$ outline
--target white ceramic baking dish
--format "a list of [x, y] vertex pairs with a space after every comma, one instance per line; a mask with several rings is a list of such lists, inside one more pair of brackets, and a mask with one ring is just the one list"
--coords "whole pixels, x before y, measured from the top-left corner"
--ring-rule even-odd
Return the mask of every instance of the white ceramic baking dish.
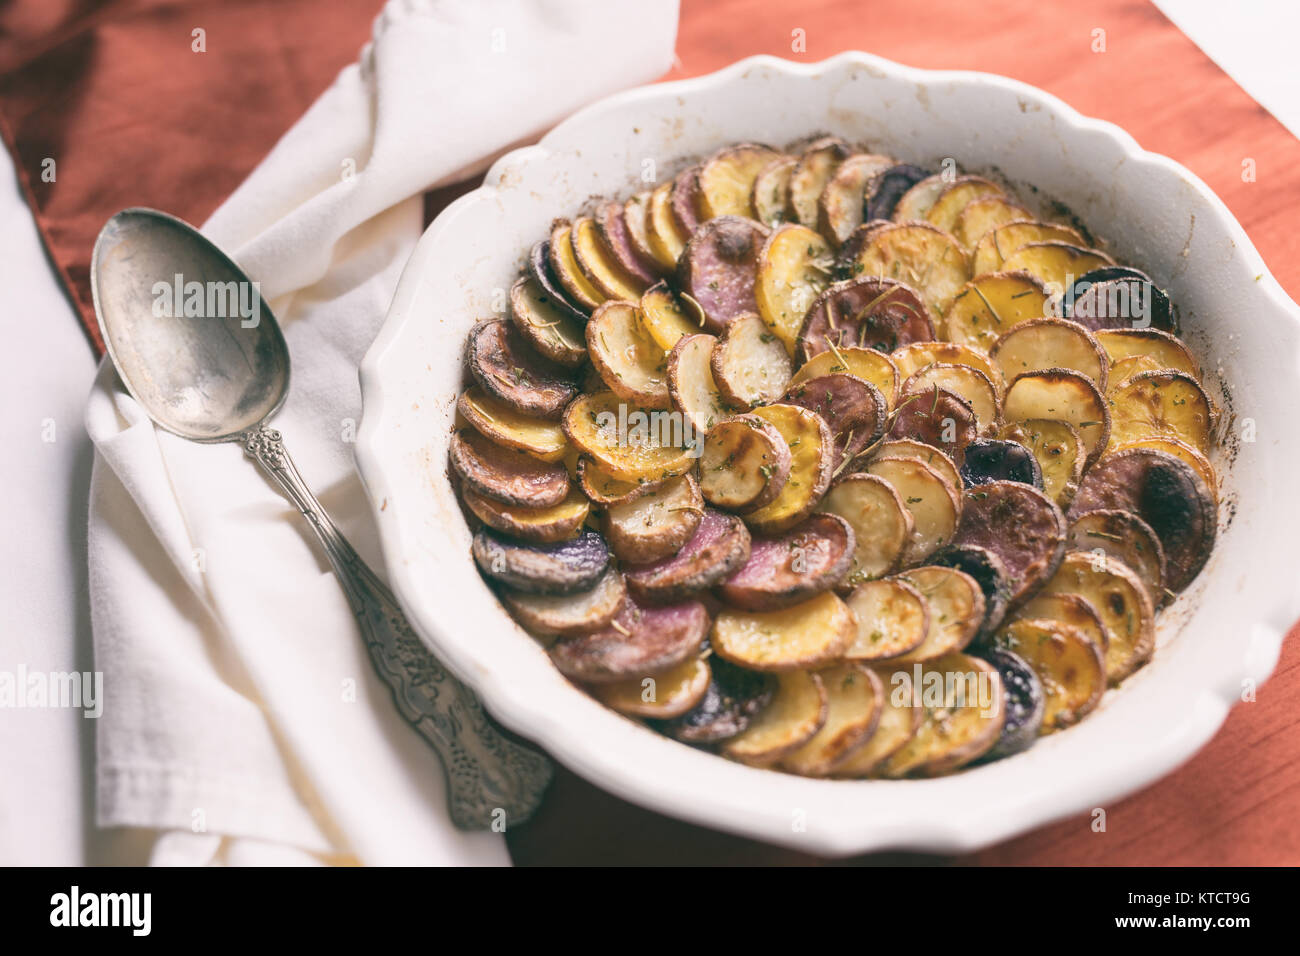
[[[1118, 127], [1085, 117], [1041, 90], [989, 74], [913, 70], [866, 54], [850, 53], [810, 65], [757, 56], [705, 77], [632, 90], [590, 106], [558, 126], [537, 145], [514, 151], [495, 163], [482, 187], [451, 204], [426, 231], [405, 271], [386, 322], [360, 370], [365, 410], [356, 453], [379, 525], [389, 577], [415, 628], [446, 663], [478, 691], [494, 716], [603, 789], [666, 814], [827, 856], [901, 847], [950, 852], [972, 850], [1065, 816], [1108, 805], [1169, 772], [1209, 740], [1234, 704], [1274, 668], [1283, 636], [1300, 612], [1296, 553], [1300, 516], [1292, 493], [1300, 465], [1296, 376], [1300, 370], [1300, 311], [1272, 278], [1243, 230], [1207, 186], [1176, 162], [1144, 151]], [[781, 145], [820, 130], [932, 168], [951, 156], [969, 171], [996, 171], [1013, 184], [1029, 184], [1068, 205], [1120, 260], [1143, 268], [1172, 292], [1189, 342], [1206, 365], [1206, 383], [1241, 437], [1215, 453], [1222, 486], [1220, 539], [1201, 576], [1160, 619], [1155, 660], [1107, 698], [1088, 720], [1010, 759], [931, 781], [815, 781], [746, 767], [673, 742], [611, 712], [565, 682], [536, 642], [513, 623], [478, 575], [469, 553], [470, 537], [447, 476], [446, 452], [468, 328], [501, 304], [531, 245], [557, 216], [573, 216], [593, 195], [625, 195], [642, 188], [647, 159], [660, 177], [726, 143], [756, 141]]]

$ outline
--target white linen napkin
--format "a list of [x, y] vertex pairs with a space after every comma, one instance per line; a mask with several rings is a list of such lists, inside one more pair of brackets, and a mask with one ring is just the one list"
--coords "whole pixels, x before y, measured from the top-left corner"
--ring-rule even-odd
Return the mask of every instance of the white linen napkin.
[[[97, 728], [97, 823], [157, 830], [153, 862], [360, 862], [368, 864], [508, 863], [500, 834], [461, 834], [447, 821], [443, 773], [434, 752], [397, 716], [386, 686], [375, 676], [345, 599], [300, 515], [264, 478], [238, 445], [198, 446], [156, 429], [103, 363], [85, 414], [96, 452], [90, 504], [89, 561], [96, 669], [104, 673], [105, 708]], [[382, 568], [376, 535], [354, 464], [352, 442], [361, 411], [356, 369], [389, 304], [400, 272], [421, 231], [421, 193], [461, 177], [595, 97], [660, 76], [671, 65], [677, 0], [643, 0], [635, 5], [594, 0], [392, 0], [376, 21], [373, 41], [203, 228], [252, 276], [282, 324], [293, 361], [291, 396], [274, 420], [306, 479], [365, 560]]]

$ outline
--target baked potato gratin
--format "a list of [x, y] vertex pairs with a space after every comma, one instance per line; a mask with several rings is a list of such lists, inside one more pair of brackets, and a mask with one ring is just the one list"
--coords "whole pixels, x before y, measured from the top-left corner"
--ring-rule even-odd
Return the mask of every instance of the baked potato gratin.
[[536, 244], [509, 296], [509, 315], [479, 322], [468, 336], [468, 388], [459, 398], [449, 466], [474, 530], [472, 558], [517, 622], [546, 646], [557, 669], [603, 704], [672, 738], [756, 766], [837, 778], [930, 776], [1013, 754], [1085, 717], [1112, 687], [1151, 659], [1156, 611], [1199, 574], [1216, 533], [1216, 476], [1208, 460], [1218, 417], [1167, 297], [1141, 270], [1116, 263], [1079, 224], [1038, 218], [1003, 185], [979, 176], [930, 171], [826, 137], [785, 150], [735, 144], [627, 201], [601, 201]]

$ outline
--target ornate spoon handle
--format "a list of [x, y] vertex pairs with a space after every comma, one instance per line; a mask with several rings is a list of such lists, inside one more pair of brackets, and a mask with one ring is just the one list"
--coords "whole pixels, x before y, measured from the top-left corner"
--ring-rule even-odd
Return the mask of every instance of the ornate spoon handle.
[[398, 710], [428, 741], [440, 757], [447, 773], [451, 819], [458, 828], [469, 830], [498, 829], [527, 820], [537, 808], [554, 771], [547, 757], [507, 739], [490, 723], [473, 693], [445, 670], [414, 633], [389, 589], [358, 556], [306, 485], [284, 447], [280, 433], [264, 423], [238, 436], [247, 454], [263, 468], [309, 521], [324, 549], [357, 618], [376, 670], [390, 687]]

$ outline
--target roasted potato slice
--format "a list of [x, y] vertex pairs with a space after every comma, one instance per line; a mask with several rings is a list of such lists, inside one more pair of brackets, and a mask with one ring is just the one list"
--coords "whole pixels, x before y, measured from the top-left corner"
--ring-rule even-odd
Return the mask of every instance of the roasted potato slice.
[[609, 625], [584, 634], [563, 637], [550, 648], [551, 659], [560, 672], [571, 679], [585, 683], [597, 684], [640, 680], [669, 672], [686, 661], [697, 659], [709, 628], [709, 613], [701, 602], [693, 601], [662, 607], [640, 606], [629, 597]]
[[904, 578], [884, 578], [868, 581], [856, 587], [845, 601], [856, 617], [855, 637], [843, 654], [847, 659], [862, 661], [880, 661], [901, 656], [920, 647], [925, 642], [930, 626], [929, 604], [919, 590]]
[[607, 298], [587, 277], [582, 270], [575, 254], [572, 236], [572, 225], [569, 221], [558, 220], [552, 231], [548, 247], [549, 267], [567, 295], [589, 314]]
[[646, 220], [646, 236], [649, 247], [656, 261], [663, 270], [674, 270], [690, 234], [681, 229], [674, 220], [670, 206], [670, 194], [673, 183], [669, 181], [658, 186], [651, 192]]
[[705, 499], [717, 507], [740, 512], [756, 510], [775, 500], [790, 477], [792, 457], [785, 440], [773, 425], [758, 416], [747, 414], [724, 420], [716, 424], [706, 436], [700, 460], [700, 486]]
[[790, 177], [797, 163], [797, 158], [790, 156], [783, 156], [772, 161], [756, 176], [751, 193], [751, 205], [758, 220], [769, 226], [775, 226], [787, 219], [786, 206]]
[[917, 290], [936, 320], [947, 311], [949, 305], [971, 276], [967, 254], [951, 235], [932, 225], [921, 222], [905, 222], [882, 228], [872, 235], [851, 266], [856, 274], [896, 279], [907, 283]]
[[711, 680], [703, 697], [697, 705], [679, 717], [668, 721], [652, 721], [652, 726], [671, 738], [693, 745], [707, 745], [729, 740], [744, 732], [770, 705], [777, 687], [777, 679], [773, 674], [760, 673], [735, 666], [715, 655], [710, 658]]
[[883, 478], [867, 474], [850, 474], [834, 485], [820, 503], [820, 510], [841, 516], [853, 527], [855, 546], [847, 583], [852, 586], [883, 575], [896, 568], [912, 536], [913, 520], [902, 499], [892, 485]]
[[602, 518], [602, 529], [613, 551], [620, 559], [636, 564], [653, 562], [675, 553], [690, 541], [699, 526], [704, 510], [704, 502], [694, 478], [689, 472], [626, 503], [608, 506]]
[[902, 163], [894, 165], [871, 176], [863, 189], [864, 207], [863, 218], [865, 222], [876, 220], [890, 220], [900, 199], [913, 187], [930, 176], [929, 172], [914, 165]]
[[681, 232], [687, 236], [693, 235], [700, 224], [700, 211], [698, 175], [700, 164], [682, 169], [674, 178], [669, 193], [669, 210], [673, 220]]
[[1060, 295], [1073, 278], [1094, 269], [1114, 264], [1110, 256], [1100, 250], [1084, 248], [1060, 241], [1028, 242], [1007, 256], [1000, 267], [1005, 271], [1024, 271], [1040, 279], [1053, 295]]
[[1074, 229], [1057, 223], [1015, 221], [989, 231], [978, 241], [972, 254], [972, 274], [977, 276], [1000, 271], [1008, 271], [1004, 265], [1005, 259], [1030, 242], [1058, 241], [1080, 247], [1086, 246], [1086, 240]]
[[761, 171], [783, 155], [769, 147], [755, 144], [741, 144], [721, 150], [703, 164], [698, 173], [698, 210], [704, 220], [724, 215], [755, 217], [755, 212], [751, 200], [755, 181]]
[[1027, 273], [998, 272], [977, 276], [965, 285], [953, 300], [940, 326], [946, 339], [977, 351], [987, 353], [999, 337], [1019, 324], [1043, 317], [1048, 303], [1048, 292], [1039, 280]]
[[987, 548], [1000, 558], [1007, 571], [1010, 585], [1008, 604], [1013, 607], [1022, 602], [1054, 574], [1062, 558], [1067, 527], [1063, 513], [1044, 493], [1029, 485], [1011, 481], [996, 481], [970, 489], [966, 493], [960, 522], [953, 542]]
[[586, 328], [585, 337], [592, 363], [606, 387], [625, 400], [646, 409], [665, 409], [670, 407], [670, 401], [667, 372], [667, 353], [648, 333], [638, 307], [631, 301], [611, 300], [601, 305], [595, 312]]
[[699, 595], [723, 581], [748, 560], [751, 544], [750, 534], [741, 519], [706, 508], [694, 536], [674, 554], [649, 564], [628, 568], [625, 575], [628, 587], [639, 600], [651, 603], [670, 603]]
[[1018, 442], [999, 439], [979, 439], [967, 446], [960, 474], [963, 486], [969, 488], [1002, 480], [1020, 482], [1042, 490], [1043, 484], [1041, 469], [1030, 450]]
[[810, 228], [816, 228], [818, 224], [819, 200], [825, 187], [840, 165], [853, 152], [848, 144], [838, 137], [825, 137], [813, 142], [803, 153], [792, 170], [788, 184], [786, 213], [788, 218]]
[[1212, 404], [1198, 381], [1186, 373], [1173, 370], [1138, 373], [1110, 391], [1111, 439], [1116, 445], [1143, 439], [1157, 437], [1182, 441], [1204, 454], [1211, 445], [1215, 416]]
[[837, 586], [849, 573], [855, 541], [853, 529], [845, 519], [831, 513], [816, 513], [783, 534], [753, 538], [749, 559], [727, 579], [718, 590], [719, 597], [730, 606], [749, 611], [771, 611], [790, 606]]
[[784, 345], [756, 313], [736, 315], [727, 326], [711, 354], [710, 363], [714, 381], [725, 401], [735, 407], [746, 408], [776, 400], [784, 393], [793, 374], [793, 365]]
[[701, 327], [702, 315], [695, 307], [678, 299], [666, 282], [660, 281], [645, 291], [639, 302], [642, 322], [651, 339], [666, 352], [672, 349], [683, 336], [697, 333]]
[[673, 407], [689, 422], [697, 437], [706, 433], [718, 422], [730, 414], [714, 380], [711, 363], [711, 355], [718, 341], [715, 336], [701, 333], [682, 337], [669, 353], [667, 367], [670, 395]]
[[825, 351], [849, 347], [872, 348], [888, 354], [902, 345], [933, 339], [934, 333], [927, 309], [916, 291], [901, 282], [869, 275], [833, 285], [815, 299], [805, 316], [797, 341], [799, 354], [805, 362]]
[[865, 665], [853, 661], [824, 669], [818, 674], [827, 692], [828, 704], [826, 719], [814, 736], [782, 759], [781, 766], [788, 771], [805, 776], [826, 777], [864, 746], [875, 730], [883, 708], [885, 689], [880, 677]]
[[560, 463], [545, 463], [525, 453], [498, 445], [477, 431], [466, 429], [452, 434], [449, 457], [452, 467], [463, 483], [477, 493], [511, 505], [528, 508], [543, 508], [558, 505], [568, 496], [570, 484], [567, 469]]
[[587, 321], [589, 311], [582, 308], [578, 303], [571, 299], [558, 280], [550, 264], [550, 238], [538, 241], [530, 250], [527, 268], [528, 275], [532, 277], [552, 305], [581, 325]]
[[703, 312], [703, 328], [709, 332], [721, 332], [738, 315], [758, 312], [755, 288], [760, 253], [768, 235], [767, 228], [753, 220], [735, 216], [720, 216], [703, 224], [691, 236], [678, 262], [677, 277], [678, 287], [698, 304]]
[[1003, 334], [993, 343], [989, 354], [1007, 381], [1023, 373], [1054, 368], [1065, 368], [1079, 372], [1092, 380], [1101, 394], [1106, 393], [1110, 361], [1098, 340], [1084, 328], [1070, 321], [1044, 318], [1021, 322]]
[[898, 370], [889, 356], [874, 349], [854, 346], [821, 352], [804, 363], [791, 379], [791, 388], [812, 379], [831, 374], [844, 373], [855, 376], [876, 387], [885, 399], [887, 410], [893, 409], [900, 378]]
[[781, 610], [755, 612], [726, 609], [720, 612], [714, 622], [711, 634], [712, 645], [717, 655], [737, 665], [758, 671], [784, 671], [817, 667], [837, 660], [853, 638], [855, 631], [852, 612], [833, 592], [824, 592], [808, 600]]
[[973, 366], [945, 363], [933, 363], [917, 371], [904, 382], [901, 392], [903, 396], [932, 394], [935, 387], [942, 388], [964, 400], [975, 416], [975, 426], [978, 434], [987, 435], [995, 431], [1000, 421], [1000, 403], [997, 389], [988, 376]]
[[792, 527], [815, 510], [831, 481], [834, 446], [828, 426], [820, 416], [806, 409], [791, 404], [778, 403], [755, 409], [754, 414], [769, 422], [780, 432], [791, 452], [791, 469], [790, 476], [776, 499], [770, 503], [748, 514], [746, 520], [750, 527], [765, 533], [777, 533]]
[[835, 452], [833, 462], [834, 474], [838, 474], [881, 435], [887, 421], [887, 404], [879, 389], [862, 379], [843, 373], [836, 373], [807, 380], [790, 388], [784, 397], [786, 402], [808, 408], [821, 416], [831, 430]]
[[915, 458], [874, 458], [866, 467], [866, 472], [888, 481], [898, 494], [912, 518], [912, 533], [902, 556], [903, 563], [917, 563], [947, 543], [955, 532], [961, 512], [961, 497], [957, 489], [947, 482], [938, 471]]
[[474, 535], [471, 551], [476, 563], [484, 575], [521, 593], [563, 595], [589, 590], [597, 584], [610, 565], [610, 553], [601, 535], [586, 530], [576, 538], [555, 544], [538, 546], [526, 545], [504, 538], [485, 528], [480, 528]]
[[892, 167], [894, 163], [891, 158], [873, 154], [859, 153], [850, 156], [841, 163], [827, 182], [818, 201], [818, 229], [830, 242], [841, 245], [863, 221], [865, 187], [871, 177]]
[[574, 537], [585, 522], [590, 510], [589, 502], [578, 489], [571, 489], [566, 498], [557, 505], [541, 508], [521, 507], [504, 503], [481, 495], [462, 484], [461, 494], [466, 506], [486, 525], [513, 537], [534, 543], [553, 543]]
[[1019, 608], [1015, 615], [1016, 619], [1052, 620], [1076, 628], [1097, 646], [1103, 656], [1109, 644], [1109, 634], [1105, 624], [1099, 613], [1088, 600], [1077, 594], [1040, 592]]
[[1021, 443], [1031, 451], [1038, 462], [1045, 492], [1061, 508], [1068, 507], [1078, 489], [1086, 459], [1086, 451], [1077, 429], [1068, 423], [1046, 419], [1030, 419], [1022, 421], [1009, 422], [1000, 429], [999, 437]]
[[815, 671], [797, 670], [777, 674], [776, 692], [770, 703], [745, 731], [727, 741], [722, 748], [722, 753], [738, 761], [760, 766], [770, 765], [810, 740], [825, 723], [829, 707], [828, 695], [821, 677]]
[[1157, 606], [1162, 603], [1164, 595], [1165, 563], [1164, 550], [1159, 538], [1149, 524], [1132, 512], [1119, 510], [1098, 510], [1083, 513], [1074, 518], [1069, 528], [1067, 546], [1072, 550], [1089, 551], [1111, 556], [1125, 564], [1139, 576]]
[[952, 458], [934, 445], [911, 439], [891, 439], [875, 446], [871, 451], [871, 458], [880, 458], [891, 457], [916, 459], [936, 470], [953, 488], [960, 490], [963, 486], [959, 471]]
[[1003, 405], [1004, 418], [1009, 422], [1043, 419], [1064, 421], [1078, 430], [1089, 461], [1093, 461], [1105, 448], [1112, 429], [1111, 409], [1093, 381], [1077, 371], [1061, 368], [1053, 368], [1020, 374], [1008, 386]]
[[[879, 773], [885, 777], [920, 776], [937, 776], [953, 771], [983, 756], [998, 742], [1005, 720], [1004, 692], [997, 669], [984, 660], [965, 654], [952, 654], [923, 664], [922, 686], [912, 688], [924, 711], [923, 720], [910, 740], [879, 766]], [[894, 692], [902, 690], [895, 685]]]
[[624, 480], [611, 475], [592, 459], [580, 457], [577, 466], [577, 478], [582, 491], [592, 503], [598, 506], [607, 506], [626, 503], [661, 486], [671, 479], [662, 478], [655, 480]]
[[908, 742], [920, 726], [924, 711], [922, 707], [911, 705], [910, 694], [899, 694], [881, 678], [883, 691], [881, 713], [874, 732], [868, 740], [844, 761], [835, 767], [832, 775], [843, 778], [861, 778], [873, 775], [879, 766]]
[[917, 221], [925, 221], [927, 215], [944, 191], [952, 184], [953, 180], [943, 173], [931, 175], [916, 181], [898, 198], [888, 217], [896, 222]]
[[891, 439], [912, 439], [937, 447], [958, 466], [964, 458], [964, 449], [977, 438], [977, 425], [974, 413], [967, 401], [940, 386], [933, 386], [925, 391], [918, 390], [900, 399], [893, 412], [893, 423], [888, 433]]
[[1111, 364], [1108, 379], [1108, 392], [1135, 375], [1145, 372], [1162, 370], [1165, 366], [1149, 355], [1134, 355], [1117, 359]]
[[1112, 442], [1107, 452], [1116, 452], [1133, 448], [1148, 448], [1167, 453], [1187, 464], [1202, 480], [1210, 492], [1212, 498], [1217, 502], [1218, 497], [1217, 492], [1218, 480], [1214, 469], [1206, 456], [1181, 440], [1172, 438], [1151, 437], [1121, 442]]
[[[611, 201], [600, 205], [593, 217], [596, 229], [599, 249], [610, 260], [601, 262], [601, 266], [608, 266], [620, 285], [642, 291], [657, 281], [658, 275], [652, 258], [647, 261], [643, 259], [635, 244], [626, 219], [625, 203]], [[575, 248], [581, 265], [583, 247], [580, 238]], [[641, 211], [641, 225], [644, 229], [644, 210]]]
[[1164, 586], [1175, 593], [1184, 589], [1197, 575], [1211, 552], [1217, 529], [1216, 506], [1213, 497], [1198, 474], [1183, 461], [1165, 452], [1151, 448], [1132, 448], [1107, 454], [1085, 475], [1071, 508], [1071, 517], [1078, 517], [1091, 511], [1116, 510], [1131, 512], [1148, 524], [1159, 539], [1165, 553], [1166, 571]]
[[925, 638], [919, 645], [890, 661], [891, 666], [929, 661], [963, 649], [972, 641], [982, 626], [985, 612], [985, 600], [979, 583], [969, 575], [954, 568], [941, 566], [926, 566], [903, 572], [900, 576], [923, 596], [928, 608], [928, 624]]
[[926, 221], [949, 233], [954, 233], [957, 222], [968, 205], [978, 199], [991, 198], [1006, 198], [1002, 188], [989, 180], [974, 176], [962, 176], [947, 185], [925, 215]]
[[1010, 576], [1001, 558], [987, 548], [969, 544], [948, 545], [929, 557], [928, 565], [950, 568], [966, 573], [979, 585], [985, 601], [984, 615], [977, 633], [977, 639], [990, 636], [1006, 615], [1008, 598], [1012, 590]]
[[564, 434], [580, 452], [595, 460], [611, 477], [627, 481], [654, 480], [683, 473], [690, 468], [692, 461], [687, 450], [680, 446], [692, 437], [673, 433], [683, 431], [679, 424], [673, 422], [663, 413], [648, 413], [622, 400], [612, 391], [581, 395], [570, 404], [563, 419]]
[[986, 353], [956, 342], [929, 341], [913, 343], [895, 350], [891, 356], [901, 378], [906, 379], [921, 370], [935, 364], [951, 364], [968, 366], [984, 374], [994, 386], [999, 398], [1005, 389], [1005, 381]]
[[587, 357], [583, 327], [574, 317], [571, 309], [558, 303], [540, 285], [532, 275], [524, 275], [515, 282], [510, 291], [510, 315], [520, 334], [540, 354], [565, 369], [576, 369]]
[[652, 277], [651, 282], [666, 271], [666, 267], [655, 253], [650, 242], [648, 227], [652, 191], [644, 191], [631, 196], [623, 205], [623, 217], [629, 244], [638, 262]]
[[467, 363], [472, 376], [483, 390], [522, 415], [557, 421], [564, 409], [577, 393], [577, 387], [565, 376], [565, 371], [537, 354], [529, 345], [518, 328], [504, 319], [493, 319], [476, 324], [469, 334], [467, 345]]
[[1004, 689], [1006, 716], [998, 742], [986, 755], [987, 760], [998, 760], [1026, 750], [1036, 741], [1043, 723], [1046, 709], [1044, 688], [1040, 679], [1032, 667], [1020, 656], [1006, 649], [994, 648], [984, 656], [997, 670]]
[[1089, 602], [1102, 618], [1109, 640], [1105, 654], [1106, 675], [1111, 684], [1117, 684], [1148, 661], [1154, 649], [1154, 611], [1151, 599], [1137, 575], [1121, 562], [1089, 552], [1072, 551], [1066, 553], [1057, 571], [1044, 587], [1046, 593], [1062, 592], [1079, 595]]
[[575, 258], [585, 278], [607, 299], [631, 301], [635, 302], [650, 283], [649, 277], [642, 278], [628, 271], [621, 263], [603, 236], [600, 228], [592, 217], [584, 216], [574, 221], [570, 236]]
[[1061, 313], [1092, 330], [1172, 330], [1176, 325], [1171, 302], [1166, 293], [1155, 286], [1147, 275], [1126, 267], [1107, 267], [1090, 272], [1079, 278], [1065, 293], [1060, 304]]
[[792, 223], [777, 227], [766, 240], [760, 253], [755, 294], [759, 315], [785, 347], [789, 355], [794, 356], [798, 336], [808, 310], [814, 301], [830, 285], [834, 256], [831, 246], [819, 234], [804, 226]]
[[513, 408], [497, 400], [475, 384], [459, 397], [456, 409], [475, 429], [498, 445], [530, 454], [546, 462], [562, 461], [568, 449], [568, 443], [560, 425], [521, 414]]
[[668, 719], [680, 716], [700, 703], [710, 683], [711, 671], [707, 662], [699, 657], [685, 661], [658, 675], [596, 685], [592, 687], [593, 696], [615, 711], [630, 716], [658, 719]]
[[612, 622], [627, 600], [627, 594], [622, 575], [613, 567], [604, 574], [592, 589], [567, 595], [539, 595], [503, 588], [499, 594], [512, 615], [519, 624], [533, 634], [547, 636], [578, 634], [600, 630]]
[[1049, 734], [1078, 722], [1096, 707], [1106, 689], [1106, 670], [1102, 651], [1078, 629], [1056, 620], [1019, 619], [1008, 624], [997, 638], [998, 644], [1025, 660], [1037, 673], [1044, 689], [1045, 709], [1040, 735]]
[[972, 200], [962, 209], [950, 231], [965, 249], [974, 250], [981, 239], [992, 230], [1008, 223], [1020, 221], [1032, 221], [1033, 217], [1028, 211], [1003, 196], [992, 195]]

